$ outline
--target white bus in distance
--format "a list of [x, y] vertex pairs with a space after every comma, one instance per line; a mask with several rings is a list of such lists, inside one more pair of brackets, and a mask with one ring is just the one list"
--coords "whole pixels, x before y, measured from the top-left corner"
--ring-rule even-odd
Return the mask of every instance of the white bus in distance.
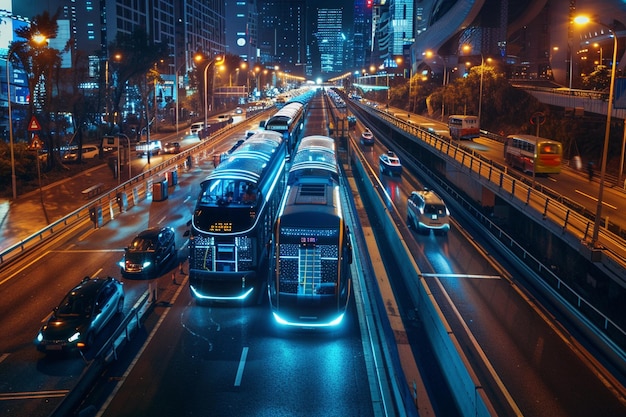
[[480, 129], [477, 116], [463, 115], [450, 115], [448, 121], [448, 127], [451, 138], [455, 140], [463, 140], [461, 139], [471, 140], [480, 136]]

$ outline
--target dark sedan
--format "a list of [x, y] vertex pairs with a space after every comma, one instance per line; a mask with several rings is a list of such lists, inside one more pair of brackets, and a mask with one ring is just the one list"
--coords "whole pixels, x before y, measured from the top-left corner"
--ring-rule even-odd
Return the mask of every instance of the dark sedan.
[[168, 227], [161, 228], [151, 228], [143, 231], [136, 236], [131, 243], [125, 250], [125, 256], [120, 262], [121, 273], [125, 276], [134, 275], [151, 275], [155, 276], [162, 267], [176, 258], [175, 234], [172, 228]]
[[124, 302], [124, 292], [122, 283], [112, 277], [102, 278], [92, 278], [86, 277], [65, 296], [59, 305], [55, 308], [45, 324], [41, 328], [35, 340], [38, 350], [45, 352], [57, 352], [71, 350], [77, 348], [81, 349], [89, 347], [93, 344], [96, 336], [115, 315], [123, 312]]

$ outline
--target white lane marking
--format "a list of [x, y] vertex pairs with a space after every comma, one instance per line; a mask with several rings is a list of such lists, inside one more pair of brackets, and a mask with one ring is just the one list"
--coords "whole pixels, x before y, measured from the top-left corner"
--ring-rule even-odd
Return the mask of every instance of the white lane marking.
[[247, 356], [248, 351], [249, 347], [244, 347], [242, 351], [242, 352], [236, 376], [234, 386], [240, 386], [243, 373]]
[[[96, 417], [101, 417], [104, 413], [130, 374], [155, 335], [163, 322], [168, 315], [171, 309], [166, 309], [161, 316], [145, 341], [143, 345], [122, 376], [117, 382], [109, 396], [96, 415]], [[170, 303], [173, 307], [183, 288], [186, 288], [187, 278], [185, 278], [175, 293]]]
[[[579, 190], [575, 190], [575, 192], [592, 200], [597, 202], [597, 197], [594, 197]], [[617, 207], [607, 203], [604, 201], [601, 203], [606, 206], [615, 210], [617, 210]]]
[[419, 275], [426, 277], [449, 278], [467, 278], [490, 279], [501, 279], [501, 276], [497, 275], [485, 275], [463, 274], [448, 274], [428, 273], [423, 273]]

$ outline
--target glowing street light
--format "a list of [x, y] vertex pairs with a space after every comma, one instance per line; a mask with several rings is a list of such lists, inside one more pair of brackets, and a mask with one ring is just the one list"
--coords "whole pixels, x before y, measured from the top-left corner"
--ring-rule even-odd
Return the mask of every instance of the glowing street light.
[[[601, 163], [600, 181], [597, 201], [597, 205], [591, 241], [591, 247], [599, 247], [598, 241], [599, 227], [601, 220], [603, 204], [603, 197], [604, 183], [606, 172], [607, 157], [610, 132], [610, 128], [612, 108], [614, 93], [617, 53], [618, 46], [617, 37], [613, 29], [602, 23], [595, 21], [593, 22], [608, 29], [613, 35], [614, 44], [613, 49], [609, 94], [607, 106], [607, 115], [604, 142]], [[591, 20], [588, 16], [578, 16], [574, 19], [574, 23], [581, 25], [588, 24]]]
[[[214, 63], [217, 65], [221, 65], [224, 61], [224, 56], [218, 55], [207, 63], [204, 69], [203, 75], [204, 85], [204, 126], [206, 129], [208, 122], [208, 82], [207, 78], [208, 68]], [[197, 61], [202, 58], [196, 58]]]
[[[481, 72], [480, 79], [479, 94], [479, 98], [478, 115], [477, 115], [479, 127], [481, 124], [482, 98], [483, 94], [483, 89], [484, 67], [484, 56], [481, 50], [480, 54], [481, 58]], [[464, 45], [462, 49], [463, 49], [463, 51], [467, 52], [471, 51], [471, 46], [467, 45]]]

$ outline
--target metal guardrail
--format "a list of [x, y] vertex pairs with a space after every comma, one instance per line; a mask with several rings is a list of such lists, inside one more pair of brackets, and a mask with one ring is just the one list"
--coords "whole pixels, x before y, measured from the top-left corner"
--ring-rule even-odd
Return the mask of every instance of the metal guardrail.
[[[188, 168], [190, 164], [194, 164], [194, 159], [212, 157], [211, 147], [215, 139], [219, 137], [224, 133], [234, 128], [237, 125], [231, 124], [215, 132], [210, 138], [203, 141], [197, 145], [170, 158], [108, 191], [104, 194], [90, 201], [76, 210], [35, 233], [0, 252], [0, 269], [47, 241], [61, 235], [71, 229], [91, 219], [91, 209], [95, 207], [101, 207], [103, 216], [103, 224], [125, 210], [118, 203], [118, 195], [123, 194], [130, 195], [128, 208], [146, 198], [152, 191], [152, 186], [155, 178], [164, 176], [169, 171], [177, 171]], [[262, 112], [246, 120], [253, 120], [265, 114]]]
[[[361, 191], [361, 195], [375, 214], [377, 221], [381, 222], [382, 242], [390, 248], [400, 271], [401, 278], [408, 289], [408, 293], [417, 311], [443, 374], [452, 391], [454, 401], [458, 406], [463, 416], [485, 417], [497, 415], [483, 385], [485, 381], [480, 381], [473, 369], [467, 356], [459, 346], [457, 336], [452, 331], [447, 319], [441, 312], [441, 308], [433, 296], [427, 282], [421, 278], [422, 274], [407, 245], [405, 238], [397, 226], [402, 222], [393, 203], [386, 194], [385, 188], [378, 177], [377, 172], [361, 161], [367, 160], [358, 145], [358, 141], [351, 137], [348, 140], [354, 176], [367, 184]], [[383, 306], [383, 315], [385, 310], [386, 306]], [[414, 399], [419, 403], [419, 398]]]
[[[589, 238], [593, 225], [593, 216], [589, 213], [584, 213], [579, 205], [544, 186], [533, 184], [521, 175], [514, 175], [508, 168], [467, 150], [457, 143], [412, 123], [405, 122], [385, 112], [365, 106], [360, 107], [377, 118], [382, 119], [403, 133], [407, 133], [457, 163], [460, 168], [498, 195], [505, 197], [508, 201], [527, 213], [534, 209], [542, 219], [553, 223], [553, 229], [569, 236], [572, 244], [584, 245]], [[609, 229], [604, 218], [605, 225], [601, 228], [598, 240], [603, 246], [601, 251], [603, 256], [611, 259], [612, 265], [607, 265], [618, 280], [626, 280], [626, 240]], [[618, 265], [618, 270], [613, 269]]]
[[437, 191], [444, 196], [451, 196], [445, 201], [452, 202], [461, 208], [460, 213], [467, 213], [468, 218], [477, 219], [486, 231], [497, 240], [502, 251], [508, 253], [529, 271], [543, 287], [544, 293], [549, 292], [551, 298], [556, 299], [559, 305], [575, 307], [567, 310], [560, 308], [561, 311], [586, 327], [592, 326], [602, 331], [588, 336], [599, 341], [596, 345], [601, 347], [604, 352], [622, 372], [626, 372], [626, 331], [578, 293], [575, 289], [563, 280], [548, 266], [529, 252], [511, 236], [502, 229], [488, 216], [483, 213], [471, 202], [467, 200], [445, 181], [418, 161], [411, 161], [418, 165], [420, 170], [437, 184]]
[[117, 358], [118, 351], [130, 341], [132, 335], [138, 331], [142, 324], [143, 318], [154, 305], [154, 301], [149, 291], [146, 291], [135, 304], [128, 314], [94, 357], [83, 372], [72, 390], [63, 399], [48, 417], [64, 417], [72, 414], [76, 409], [84, 397], [93, 386], [108, 364]]
[[[374, 111], [377, 118], [383, 118], [389, 123], [406, 133], [410, 134], [456, 162], [461, 173], [472, 177], [522, 211], [538, 220], [554, 233], [563, 238], [569, 237], [569, 243], [591, 252], [584, 241], [591, 230], [592, 222], [589, 218], [577, 213], [558, 199], [567, 200], [554, 191], [545, 187], [535, 188], [524, 179], [509, 175], [507, 167], [502, 167], [463, 149], [461, 145], [450, 141], [428, 130], [396, 118], [384, 112], [364, 107], [365, 111], [370, 112]], [[553, 295], [562, 302], [572, 307], [578, 321], [595, 327], [601, 335], [602, 343], [613, 348], [613, 357], [623, 359], [626, 351], [626, 330], [603, 313], [584, 297], [555, 274], [550, 267], [545, 265], [470, 203], [464, 200], [453, 188], [437, 175], [431, 172], [418, 161], [414, 161], [454, 199], [460, 201], [466, 211], [472, 214], [513, 254], [537, 276], [542, 278], [542, 285], [554, 290]], [[616, 279], [626, 279], [626, 247], [620, 237], [603, 228], [600, 234], [601, 241], [605, 245], [603, 261], [605, 266], [613, 271]]]

